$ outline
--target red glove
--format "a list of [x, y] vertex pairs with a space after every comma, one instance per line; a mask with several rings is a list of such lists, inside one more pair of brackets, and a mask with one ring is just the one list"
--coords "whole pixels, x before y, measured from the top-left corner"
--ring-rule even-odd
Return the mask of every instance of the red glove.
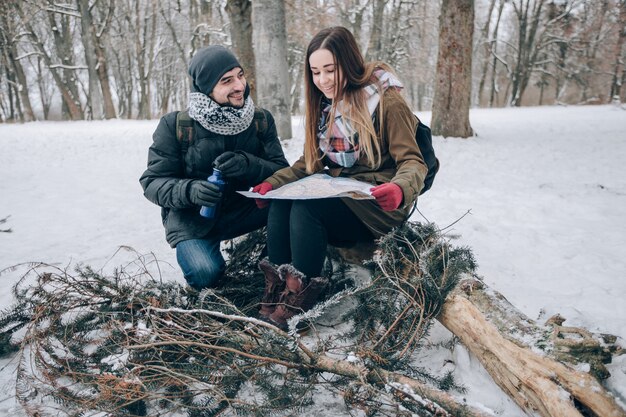
[[[265, 195], [267, 192], [272, 190], [273, 188], [272, 184], [268, 182], [264, 182], [260, 184], [259, 184], [252, 188], [252, 192], [258, 193], [261, 195]], [[256, 204], [259, 209], [263, 209], [269, 205], [269, 200], [265, 199], [255, 199]]]
[[378, 186], [374, 187], [370, 189], [372, 195], [376, 200], [380, 207], [385, 211], [392, 211], [398, 208], [402, 202], [403, 198], [403, 193], [401, 187], [394, 183], [385, 183]]

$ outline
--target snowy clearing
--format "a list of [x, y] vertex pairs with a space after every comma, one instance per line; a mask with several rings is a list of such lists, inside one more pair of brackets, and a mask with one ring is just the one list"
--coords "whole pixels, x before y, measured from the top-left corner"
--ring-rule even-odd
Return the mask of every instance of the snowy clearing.
[[[584, 326], [592, 331], [610, 333], [626, 339], [626, 142], [626, 111], [614, 106], [585, 106], [490, 109], [472, 109], [470, 121], [478, 136], [468, 140], [435, 138], [435, 148], [442, 165], [432, 189], [419, 200], [421, 215], [460, 237], [457, 244], [472, 247], [486, 283], [505, 295], [510, 302], [533, 319], [543, 321], [558, 312], [567, 319], [566, 325]], [[165, 242], [158, 208], [144, 198], [138, 180], [145, 167], [148, 146], [158, 121], [114, 121], [98, 122], [39, 122], [22, 125], [0, 125], [0, 196], [0, 219], [10, 216], [0, 229], [12, 229], [12, 233], [0, 233], [0, 270], [22, 262], [40, 261], [63, 266], [79, 262], [98, 268], [115, 265], [117, 258], [110, 259], [120, 245], [130, 246], [140, 253], [154, 253], [157, 258], [173, 265], [162, 270], [164, 278], [184, 282], [176, 264], [174, 253]], [[490, 410], [501, 416], [525, 416], [495, 385], [478, 362], [459, 345], [451, 352], [441, 348], [422, 351], [417, 361], [433, 370], [454, 369], [459, 381], [467, 387], [467, 402]], [[0, 359], [0, 415], [25, 415], [14, 398], [16, 358]], [[626, 357], [609, 366], [612, 375], [606, 385], [626, 404]], [[332, 400], [323, 393], [317, 398], [321, 405], [309, 415], [348, 415], [340, 400]], [[285, 143], [286, 156], [292, 163], [301, 153], [303, 132], [299, 117], [292, 119], [296, 138]], [[7, 308], [12, 302], [10, 287], [20, 276], [15, 271], [1, 274], [0, 307]], [[430, 338], [434, 342], [451, 337], [441, 326], [435, 326]], [[418, 114], [429, 124], [430, 113]], [[412, 219], [423, 221], [419, 212]]]

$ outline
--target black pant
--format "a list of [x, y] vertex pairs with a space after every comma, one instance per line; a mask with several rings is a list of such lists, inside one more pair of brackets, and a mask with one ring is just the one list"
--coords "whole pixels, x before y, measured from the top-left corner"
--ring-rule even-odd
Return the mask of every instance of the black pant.
[[349, 245], [358, 241], [370, 240], [375, 237], [353, 212], [338, 198], [309, 200], [271, 200], [268, 221], [268, 250], [269, 260], [277, 265], [291, 263], [300, 271], [309, 277], [317, 277], [321, 274], [326, 254], [327, 243], [340, 246]]

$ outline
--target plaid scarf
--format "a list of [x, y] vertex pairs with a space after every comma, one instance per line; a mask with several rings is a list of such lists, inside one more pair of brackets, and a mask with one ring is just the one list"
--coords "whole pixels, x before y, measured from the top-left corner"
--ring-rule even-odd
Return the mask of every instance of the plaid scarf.
[[225, 135], [234, 135], [245, 131], [251, 124], [253, 120], [255, 107], [251, 97], [246, 97], [243, 108], [237, 108], [229, 106], [222, 106], [217, 103], [208, 96], [199, 92], [191, 92], [189, 98], [189, 114], [191, 118], [197, 121], [206, 129], [214, 133]]
[[[332, 102], [322, 100], [322, 113], [318, 129], [319, 148], [330, 160], [339, 165], [348, 168], [353, 166], [359, 158], [360, 154], [360, 148], [358, 142], [358, 133], [352, 126], [350, 120], [342, 116], [349, 105], [341, 101], [336, 104], [334, 113]], [[393, 74], [381, 69], [376, 69], [373, 74], [374, 81], [366, 86], [364, 88], [368, 110], [372, 117], [380, 101], [379, 87], [385, 92], [390, 86], [399, 90], [403, 88], [402, 84]], [[328, 117], [333, 117], [332, 131], [328, 132]]]

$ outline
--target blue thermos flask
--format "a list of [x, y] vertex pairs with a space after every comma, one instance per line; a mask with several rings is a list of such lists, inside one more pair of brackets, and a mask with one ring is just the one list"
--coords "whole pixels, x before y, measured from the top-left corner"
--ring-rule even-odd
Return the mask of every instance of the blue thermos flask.
[[[211, 183], [216, 184], [219, 188], [220, 192], [223, 192], [226, 184], [227, 183], [223, 180], [221, 171], [215, 168], [214, 168], [211, 176], [208, 177], [207, 181]], [[218, 204], [208, 207], [203, 205], [200, 210], [200, 215], [207, 218], [214, 218], [217, 212]]]

